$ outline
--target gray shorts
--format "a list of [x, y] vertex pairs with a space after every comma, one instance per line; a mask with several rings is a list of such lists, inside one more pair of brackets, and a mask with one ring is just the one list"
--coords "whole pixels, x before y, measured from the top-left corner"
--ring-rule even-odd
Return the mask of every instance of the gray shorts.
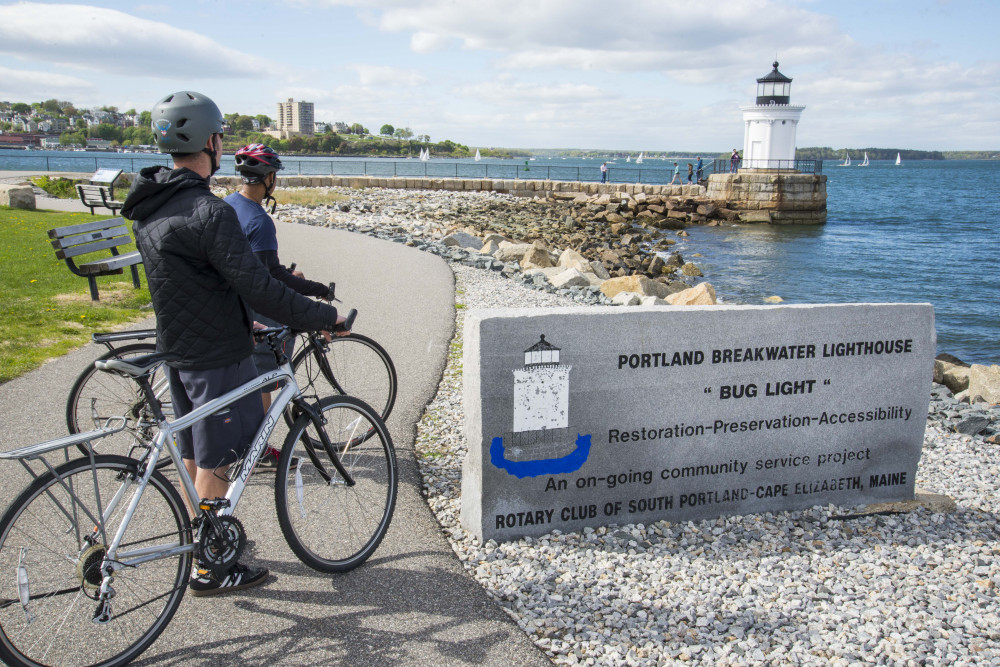
[[[263, 405], [259, 394], [253, 393], [198, 422], [190, 428], [176, 434], [182, 458], [195, 461], [198, 468], [213, 469], [230, 465], [241, 458], [246, 452], [263, 419]], [[180, 370], [167, 367], [174, 413], [178, 418], [258, 376], [251, 356], [239, 362], [219, 368], [203, 370]]]

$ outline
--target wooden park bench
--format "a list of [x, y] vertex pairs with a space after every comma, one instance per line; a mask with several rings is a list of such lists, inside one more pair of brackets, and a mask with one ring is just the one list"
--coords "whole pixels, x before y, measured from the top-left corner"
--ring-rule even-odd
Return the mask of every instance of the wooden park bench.
[[114, 200], [114, 182], [122, 173], [122, 169], [100, 168], [90, 178], [90, 184], [77, 184], [76, 189], [82, 203], [89, 208], [93, 216], [95, 207], [102, 207], [110, 209], [113, 215], [123, 207], [123, 203]]
[[[88, 279], [92, 301], [99, 301], [96, 276], [119, 275], [123, 273], [125, 266], [130, 268], [134, 288], [140, 287], [137, 265], [143, 262], [138, 251], [120, 254], [118, 248], [132, 243], [132, 238], [124, 220], [120, 217], [48, 230], [48, 235], [55, 250], [57, 259], [65, 260], [69, 268], [74, 274]], [[104, 256], [81, 263], [74, 259], [82, 255], [104, 251], [109, 249], [111, 256]]]
[[123, 202], [113, 201], [113, 195], [111, 190], [108, 186], [77, 184], [76, 189], [81, 200], [84, 205], [89, 207], [93, 216], [95, 207], [104, 207], [110, 209], [113, 215], [123, 207]]

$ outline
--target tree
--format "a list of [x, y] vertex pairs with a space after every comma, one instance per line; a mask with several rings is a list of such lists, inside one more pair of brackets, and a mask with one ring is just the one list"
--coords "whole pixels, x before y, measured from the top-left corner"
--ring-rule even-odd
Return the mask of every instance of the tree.
[[11, 107], [12, 112], [19, 114], [23, 114], [31, 112], [31, 105], [24, 103], [14, 103]]
[[359, 123], [353, 123], [350, 127], [350, 133], [360, 135], [366, 132], [364, 127]]
[[88, 134], [90, 138], [97, 138], [107, 140], [116, 140], [120, 141], [122, 136], [122, 128], [106, 123], [101, 123], [89, 129]]
[[255, 116], [255, 117], [259, 122], [262, 129], [271, 126], [273, 122], [271, 118], [263, 114], [259, 114]]
[[142, 111], [139, 116], [139, 126], [149, 129], [151, 126], [151, 111]]
[[59, 113], [61, 110], [59, 101], [55, 99], [45, 100], [42, 104], [42, 108], [46, 111], [50, 113]]
[[393, 126], [389, 124], [384, 124], [380, 129], [379, 134], [383, 136], [391, 136], [394, 134], [395, 130]]

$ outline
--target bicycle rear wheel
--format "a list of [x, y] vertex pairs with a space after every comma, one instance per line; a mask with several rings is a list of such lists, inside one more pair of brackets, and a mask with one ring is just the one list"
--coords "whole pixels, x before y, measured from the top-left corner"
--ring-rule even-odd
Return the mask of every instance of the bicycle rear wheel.
[[325, 421], [324, 429], [341, 463], [353, 480], [353, 485], [349, 487], [333, 465], [314, 424], [307, 415], [301, 416], [291, 428], [282, 449], [278, 464], [275, 494], [279, 523], [290, 548], [307, 565], [321, 572], [344, 572], [359, 566], [376, 550], [388, 529], [393, 514], [397, 491], [398, 477], [394, 447], [383, 421], [363, 402], [350, 396], [321, 398], [319, 408]]
[[[58, 478], [50, 472], [38, 477], [13, 503], [0, 521], [0, 658], [10, 665], [123, 665], [139, 656], [166, 627], [179, 605], [187, 587], [192, 555], [187, 553], [119, 569], [114, 576], [110, 621], [99, 625], [93, 619], [100, 603], [95, 599], [103, 577], [100, 568], [107, 542], [113, 538], [137, 489], [137, 461], [121, 456], [96, 456], [94, 469], [89, 459], [76, 459], [57, 467]], [[191, 543], [191, 530], [188, 513], [177, 491], [160, 472], [154, 471], [129, 524], [118, 555], [141, 548]], [[96, 527], [104, 512], [103, 535]]]
[[[372, 407], [383, 420], [388, 419], [394, 405], [397, 389], [397, 377], [393, 362], [386, 351], [375, 341], [365, 336], [353, 333], [345, 337], [334, 337], [328, 344], [321, 338], [314, 343], [315, 347], [307, 343], [296, 355], [293, 364], [296, 380], [308, 400], [314, 402], [320, 398], [337, 395], [349, 395], [360, 399]], [[299, 414], [285, 412], [289, 426]]]
[[[68, 397], [66, 408], [66, 422], [70, 433], [79, 433], [103, 427], [109, 417], [123, 417], [127, 420], [125, 430], [101, 440], [101, 453], [128, 456], [132, 458], [142, 458], [151, 442], [156, 421], [137, 383], [131, 379], [114, 373], [102, 372], [96, 368], [95, 361], [110, 359], [128, 359], [155, 353], [157, 346], [153, 343], [135, 343], [106, 352], [88, 366], [76, 379]], [[162, 397], [162, 408], [168, 416], [172, 413], [164, 369], [160, 367], [154, 371], [150, 381], [158, 397]], [[163, 466], [170, 464], [170, 457], [163, 457], [159, 463]], [[85, 456], [89, 453], [85, 445], [80, 445], [80, 450]]]

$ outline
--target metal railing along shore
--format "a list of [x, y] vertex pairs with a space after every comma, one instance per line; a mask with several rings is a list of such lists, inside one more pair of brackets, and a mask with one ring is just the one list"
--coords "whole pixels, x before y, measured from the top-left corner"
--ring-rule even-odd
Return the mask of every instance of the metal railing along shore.
[[[435, 160], [430, 161], [381, 159], [371, 160], [337, 160], [297, 159], [291, 157], [282, 159], [285, 167], [281, 175], [311, 175], [431, 178], [500, 179], [601, 182], [600, 163], [592, 166], [507, 163]], [[121, 169], [132, 174], [145, 167], [171, 164], [166, 155], [133, 156], [110, 153], [105, 156], [81, 155], [0, 155], [0, 171], [46, 171], [88, 173], [101, 168]], [[632, 183], [665, 184], [672, 180], [672, 160], [653, 165], [639, 167], [608, 164], [608, 183]], [[725, 173], [729, 167], [720, 170], [717, 164], [704, 162], [703, 179], [714, 171]], [[234, 173], [232, 156], [223, 156], [222, 173]], [[686, 178], [685, 170], [680, 176]]]

